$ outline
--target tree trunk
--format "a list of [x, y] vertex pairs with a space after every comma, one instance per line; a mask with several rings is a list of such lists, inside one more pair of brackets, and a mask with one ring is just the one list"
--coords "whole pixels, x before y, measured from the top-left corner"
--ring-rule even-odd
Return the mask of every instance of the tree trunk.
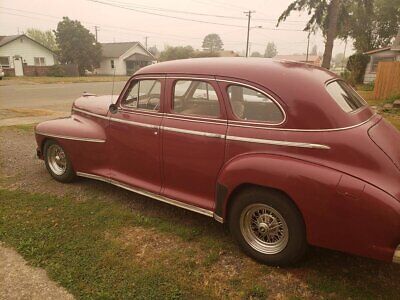
[[339, 11], [341, 0], [331, 0], [331, 1], [328, 8], [328, 16], [329, 20], [326, 40], [324, 53], [323, 58], [322, 67], [327, 68], [325, 69], [330, 69], [330, 66], [334, 41], [337, 35], [337, 26]]

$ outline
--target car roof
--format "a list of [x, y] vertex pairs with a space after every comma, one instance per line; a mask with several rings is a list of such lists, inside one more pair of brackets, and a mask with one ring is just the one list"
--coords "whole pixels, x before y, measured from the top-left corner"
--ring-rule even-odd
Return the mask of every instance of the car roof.
[[310, 129], [328, 129], [355, 125], [370, 115], [367, 111], [361, 115], [345, 113], [332, 98], [326, 89], [326, 84], [331, 80], [340, 79], [337, 75], [326, 69], [309, 64], [291, 61], [269, 59], [267, 58], [218, 57], [216, 58], [206, 58], [184, 59], [159, 63], [144, 67], [135, 73], [135, 75], [149, 75], [158, 74], [186, 76], [214, 76], [218, 78], [236, 80], [266, 89], [270, 95], [274, 96], [281, 104], [288, 116], [288, 122], [285, 127], [289, 128]]

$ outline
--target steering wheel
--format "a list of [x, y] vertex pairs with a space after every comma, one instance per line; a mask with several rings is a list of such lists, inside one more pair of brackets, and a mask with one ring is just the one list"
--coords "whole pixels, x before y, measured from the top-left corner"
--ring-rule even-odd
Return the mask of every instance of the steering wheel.
[[153, 101], [151, 100], [155, 101], [153, 100], [157, 101], [157, 104], [153, 107], [155, 108], [151, 108], [154, 110], [158, 110], [158, 109], [160, 105], [160, 99], [157, 97], [152, 97], [150, 98], [149, 98], [146, 104], [146, 107], [149, 107], [149, 104]]

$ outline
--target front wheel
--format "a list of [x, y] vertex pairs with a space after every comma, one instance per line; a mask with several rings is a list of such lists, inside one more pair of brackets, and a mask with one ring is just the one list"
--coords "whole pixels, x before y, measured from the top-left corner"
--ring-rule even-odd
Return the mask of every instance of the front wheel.
[[245, 253], [259, 261], [266, 264], [283, 266], [293, 264], [303, 257], [307, 248], [305, 228], [304, 222], [300, 213], [297, 208], [289, 198], [280, 192], [271, 190], [265, 190], [261, 188], [256, 188], [244, 191], [235, 198], [230, 210], [229, 225], [231, 232]]
[[62, 146], [53, 140], [50, 140], [45, 143], [44, 148], [44, 159], [46, 167], [51, 176], [58, 181], [66, 183], [74, 180], [76, 176], [74, 171], [70, 160]]

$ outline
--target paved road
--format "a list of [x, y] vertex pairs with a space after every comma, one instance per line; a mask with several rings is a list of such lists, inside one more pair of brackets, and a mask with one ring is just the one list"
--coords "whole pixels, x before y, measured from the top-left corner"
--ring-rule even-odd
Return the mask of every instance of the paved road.
[[[61, 112], [70, 112], [72, 102], [84, 92], [89, 92], [101, 95], [111, 94], [112, 86], [112, 82], [94, 82], [92, 83], [76, 83], [54, 84], [17, 85], [0, 86], [0, 109], [21, 108], [46, 109]], [[115, 83], [114, 90], [114, 94], [120, 93], [125, 83], [126, 82], [119, 81]]]

